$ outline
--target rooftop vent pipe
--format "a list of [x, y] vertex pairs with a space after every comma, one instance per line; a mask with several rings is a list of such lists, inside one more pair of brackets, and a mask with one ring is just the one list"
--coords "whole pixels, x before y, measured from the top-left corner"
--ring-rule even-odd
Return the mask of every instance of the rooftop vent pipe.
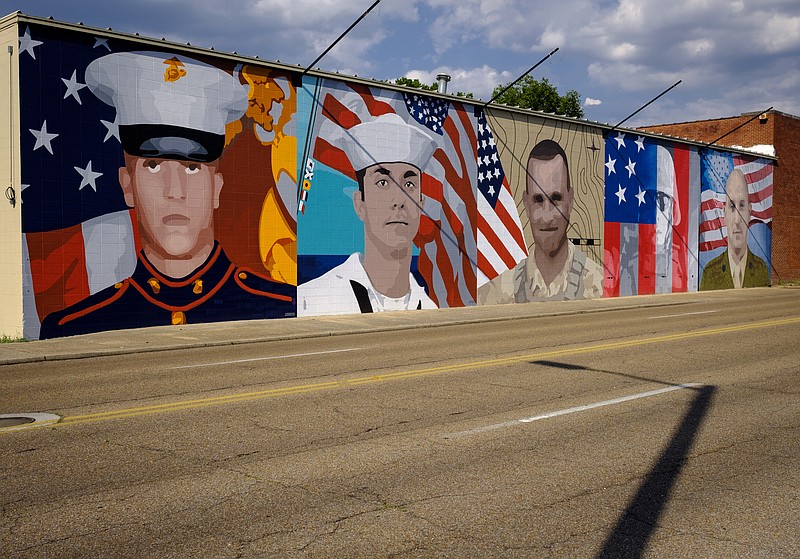
[[447, 74], [441, 73], [436, 76], [438, 84], [438, 92], [443, 94], [447, 94], [447, 83], [451, 80], [451, 76]]

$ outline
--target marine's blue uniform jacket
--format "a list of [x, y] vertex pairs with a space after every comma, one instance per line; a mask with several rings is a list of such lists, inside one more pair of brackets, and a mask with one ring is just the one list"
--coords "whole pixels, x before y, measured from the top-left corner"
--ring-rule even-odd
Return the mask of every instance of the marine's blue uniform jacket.
[[43, 321], [40, 334], [41, 339], [90, 333], [100, 331], [177, 324], [211, 322], [250, 319], [291, 317], [296, 315], [296, 287], [270, 280], [250, 270], [237, 267], [228, 259], [220, 245], [216, 243], [207, 261], [188, 277], [179, 279], [169, 278], [158, 272], [143, 253], [139, 253], [137, 266], [132, 276], [71, 306], [48, 315]]

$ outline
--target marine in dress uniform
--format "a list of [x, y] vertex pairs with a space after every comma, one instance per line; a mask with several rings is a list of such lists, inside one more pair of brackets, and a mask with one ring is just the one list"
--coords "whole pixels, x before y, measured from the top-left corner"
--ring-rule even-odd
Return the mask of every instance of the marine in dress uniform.
[[143, 253], [139, 254], [137, 266], [132, 276], [89, 297], [65, 309], [48, 315], [42, 323], [40, 339], [83, 334], [107, 330], [259, 318], [279, 318], [295, 316], [295, 286], [275, 282], [248, 269], [235, 266], [226, 256], [220, 245], [216, 244], [211, 255], [204, 264], [188, 277], [178, 279], [166, 277], [155, 269]]
[[247, 89], [233, 76], [216, 67], [186, 57], [156, 52], [127, 52], [108, 54], [92, 62], [86, 69], [86, 85], [102, 101], [116, 108], [126, 166], [120, 169], [120, 183], [128, 206], [135, 207], [142, 246], [134, 275], [48, 317], [42, 322], [41, 339], [107, 330], [163, 325], [296, 316], [296, 288], [232, 264], [214, 237], [213, 211], [218, 206], [223, 180], [216, 167], [224, 147], [226, 125], [242, 117], [247, 107]]

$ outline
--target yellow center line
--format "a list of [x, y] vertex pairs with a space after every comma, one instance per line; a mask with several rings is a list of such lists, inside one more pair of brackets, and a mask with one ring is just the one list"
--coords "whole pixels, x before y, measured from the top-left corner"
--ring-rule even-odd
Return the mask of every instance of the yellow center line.
[[673, 334], [645, 338], [539, 352], [530, 354], [483, 360], [373, 375], [351, 379], [329, 381], [242, 393], [188, 400], [102, 412], [64, 417], [59, 423], [47, 425], [53, 427], [109, 420], [183, 410], [305, 393], [329, 390], [347, 386], [371, 384], [394, 380], [433, 375], [441, 373], [454, 372], [556, 357], [627, 348], [645, 345], [662, 343], [762, 328], [788, 325], [800, 322], [800, 317], [773, 320]]

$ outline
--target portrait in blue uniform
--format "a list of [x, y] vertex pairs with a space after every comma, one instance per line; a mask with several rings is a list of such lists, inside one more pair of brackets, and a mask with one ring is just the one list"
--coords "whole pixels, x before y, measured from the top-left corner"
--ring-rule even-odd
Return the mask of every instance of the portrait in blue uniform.
[[41, 326], [40, 339], [106, 330], [163, 325], [295, 316], [296, 287], [270, 278], [254, 270], [233, 265], [215, 236], [214, 212], [219, 206], [224, 180], [218, 165], [225, 146], [226, 125], [242, 117], [248, 105], [247, 89], [235, 77], [221, 69], [184, 56], [155, 52], [123, 52], [105, 55], [91, 62], [85, 71], [87, 88], [102, 102], [116, 108], [119, 135], [124, 154], [124, 164], [117, 173], [126, 206], [134, 209], [140, 249], [132, 275], [70, 306], [47, 315]]

